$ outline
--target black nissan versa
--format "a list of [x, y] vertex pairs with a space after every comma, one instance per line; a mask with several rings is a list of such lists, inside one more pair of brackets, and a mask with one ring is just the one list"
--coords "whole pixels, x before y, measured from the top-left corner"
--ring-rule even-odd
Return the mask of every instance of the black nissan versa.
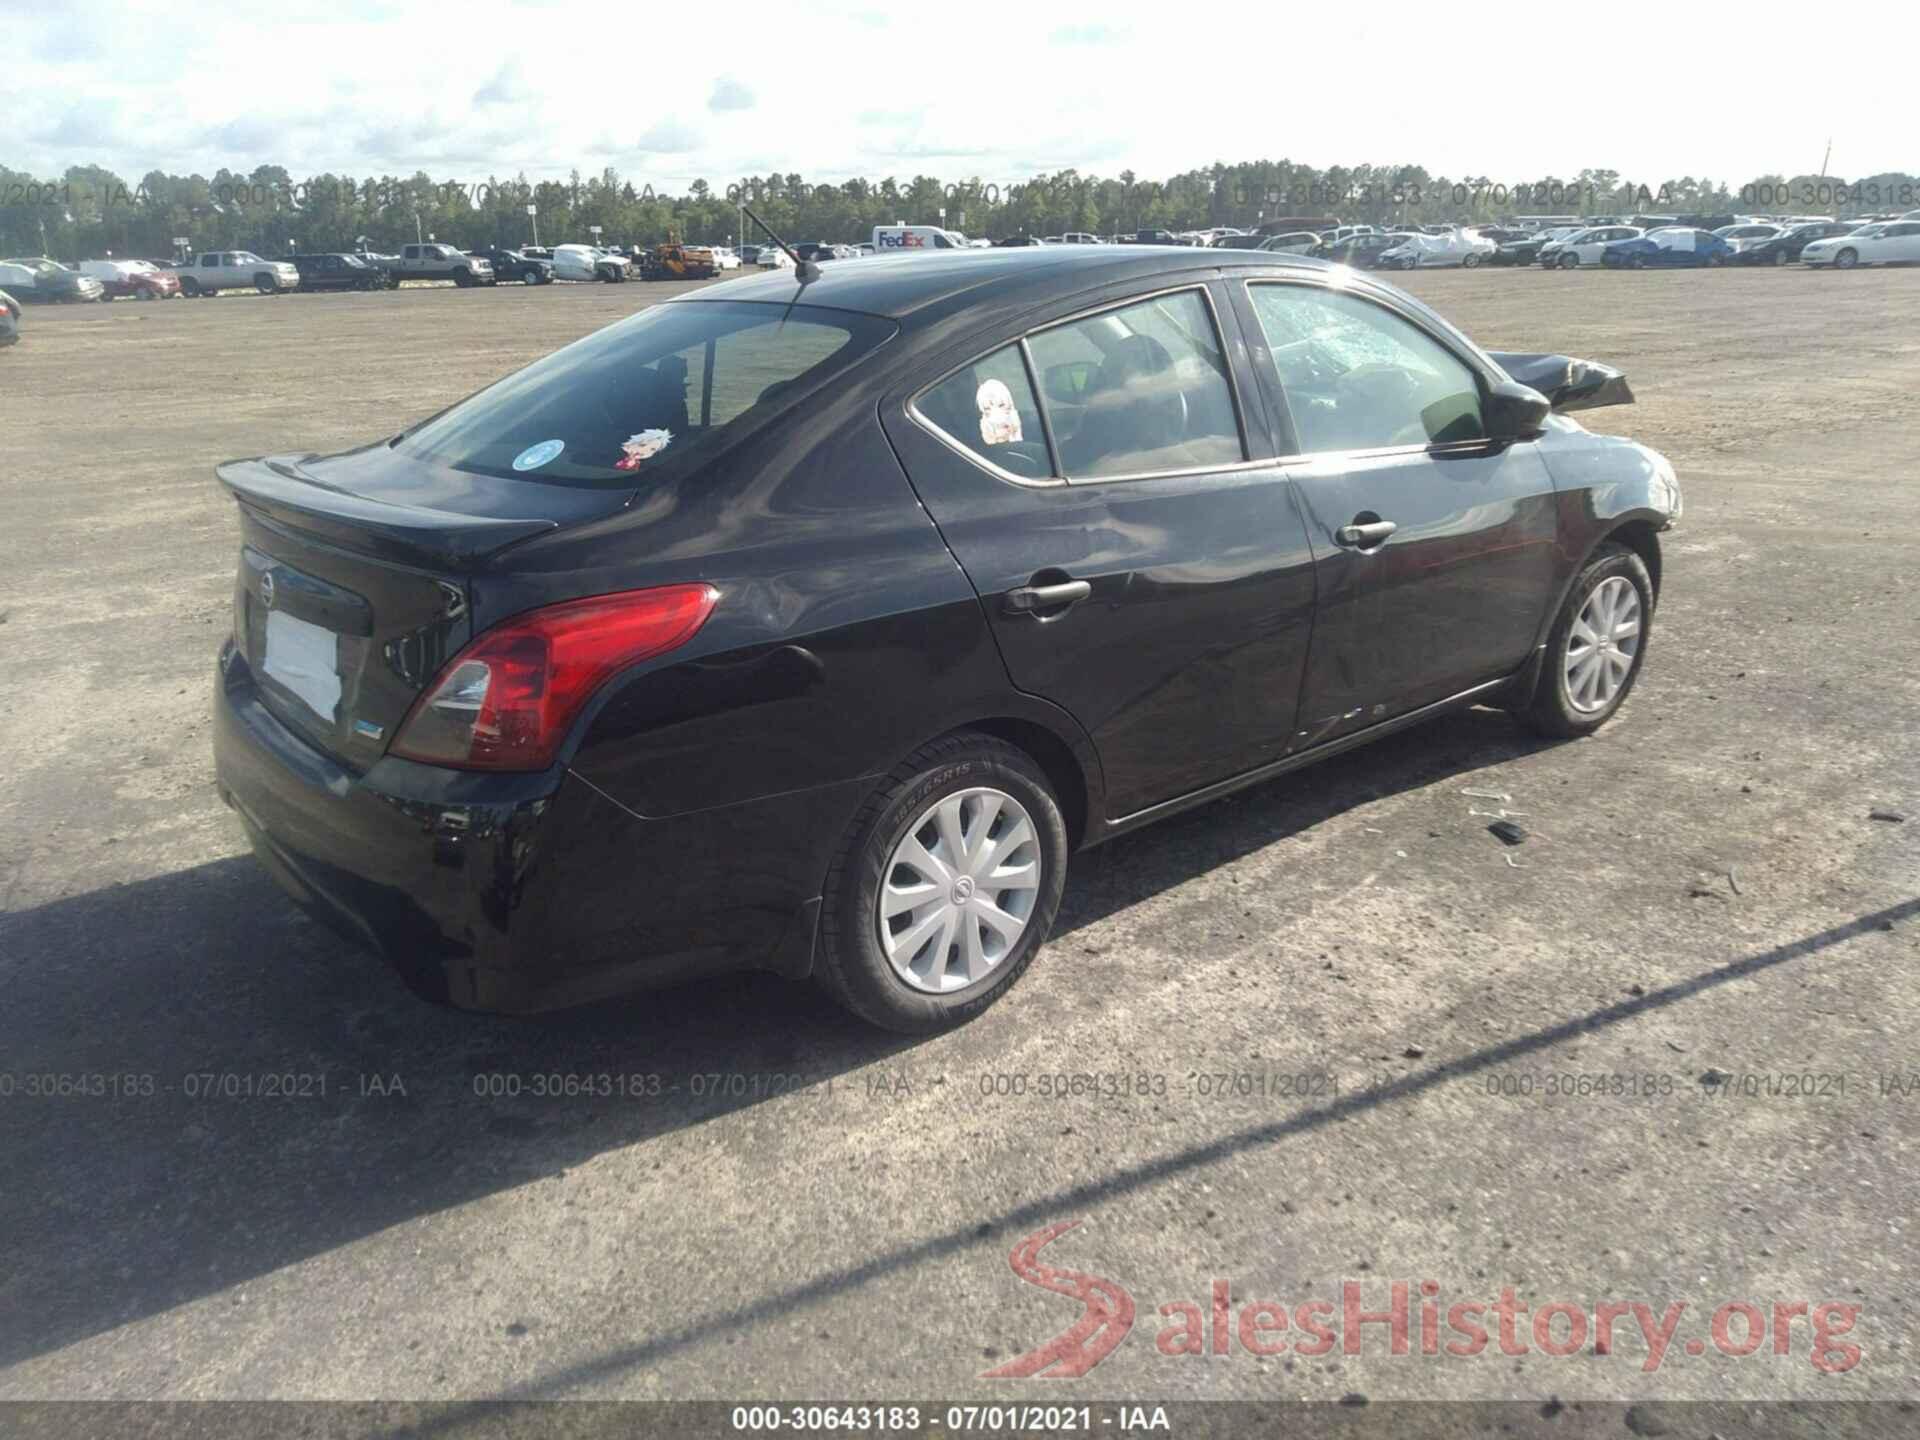
[[1549, 735], [1587, 734], [1616, 712], [1643, 663], [1678, 486], [1663, 457], [1550, 412], [1631, 400], [1618, 372], [1561, 356], [1489, 355], [1415, 299], [1347, 269], [1287, 256], [1187, 248], [1060, 246], [908, 257], [743, 278], [680, 296], [592, 335], [393, 437], [332, 457], [293, 453], [220, 466], [242, 521], [232, 632], [218, 659], [218, 781], [267, 867], [299, 901], [385, 954], [422, 993], [466, 1007], [529, 1012], [742, 965], [817, 977], [860, 1016], [900, 1031], [925, 1031], [974, 1015], [1014, 982], [1048, 934], [1072, 851], [1460, 705], [1503, 705]]

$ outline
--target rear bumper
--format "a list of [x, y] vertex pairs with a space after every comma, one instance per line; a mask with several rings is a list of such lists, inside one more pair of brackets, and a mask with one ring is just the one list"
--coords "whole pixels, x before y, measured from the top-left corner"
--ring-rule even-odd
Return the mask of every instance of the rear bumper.
[[[241, 819], [258, 860], [299, 905], [343, 934], [381, 955], [420, 996], [462, 1008], [528, 1014], [740, 968], [764, 968], [795, 976], [810, 972], [819, 880], [804, 811], [789, 811], [786, 797], [665, 819], [639, 817], [563, 767], [538, 775], [484, 775], [385, 758], [361, 775], [340, 766], [295, 735], [261, 703], [246, 665], [228, 646], [216, 675], [214, 745], [218, 788]], [[739, 850], [742, 838], [784, 836], [802, 842], [784, 851], [784, 868]]]

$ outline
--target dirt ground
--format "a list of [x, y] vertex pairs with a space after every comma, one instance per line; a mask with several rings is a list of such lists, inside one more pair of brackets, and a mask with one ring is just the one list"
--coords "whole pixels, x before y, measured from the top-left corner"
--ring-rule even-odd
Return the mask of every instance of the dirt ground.
[[[1920, 272], [1478, 273], [1414, 275], [1411, 285], [1491, 348], [1567, 351], [1623, 366], [1640, 403], [1591, 418], [1667, 452], [1686, 487], [1646, 673], [1623, 716], [1591, 741], [1543, 745], [1491, 711], [1459, 715], [1142, 832], [1077, 860], [1055, 938], [1007, 1001], [961, 1032], [915, 1044], [866, 1031], [803, 986], [755, 976], [527, 1022], [440, 1012], [291, 908], [251, 860], [212, 787], [208, 719], [214, 656], [228, 622], [237, 525], [210, 467], [239, 454], [342, 447], [384, 434], [668, 291], [642, 284], [36, 308], [0, 365], [0, 930], [0, 1397], [1226, 1398], [1920, 1398], [1914, 1288], [1920, 938]], [[1376, 1324], [1357, 1353], [1169, 1355], [1154, 1339], [1219, 1279], [1243, 1302], [1341, 1302], [1345, 1280], [1382, 1311], [1397, 1279], [1414, 1285], [1414, 1353], [1397, 1356]], [[1660, 1365], [1630, 1318], [1608, 1352], [1421, 1354], [1418, 1309], [1423, 1280], [1454, 1302], [1685, 1305]], [[1138, 1303], [1133, 1333], [1084, 1379], [980, 1378], [1075, 1321], [1080, 1303], [1018, 1279], [1008, 1252], [1043, 1226], [1078, 1220], [1045, 1258], [1121, 1285]], [[1784, 1353], [1723, 1354], [1708, 1317], [1725, 1302], [1788, 1306]], [[537, 1095], [543, 1077], [660, 1076], [657, 1093]], [[1536, 837], [1507, 852], [1476, 813], [1506, 805]]]

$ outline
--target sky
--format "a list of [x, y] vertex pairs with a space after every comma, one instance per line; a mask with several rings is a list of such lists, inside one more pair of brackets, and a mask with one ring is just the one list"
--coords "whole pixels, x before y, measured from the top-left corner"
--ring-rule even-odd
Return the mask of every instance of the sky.
[[[797, 172], [811, 182], [921, 174], [1007, 183], [1065, 168], [1154, 179], [1219, 162], [1284, 158], [1311, 165], [1405, 163], [1512, 184], [1603, 166], [1650, 187], [1685, 174], [1739, 184], [1760, 175], [1818, 172], [1829, 138], [1837, 176], [1920, 170], [1920, 137], [1908, 86], [1875, 83], [1871, 64], [1817, 62], [1825, 42], [1777, 26], [1733, 21], [1723, 6], [1667, 6], [1655, 26], [1605, 20], [1594, 7], [1528, 6], [1523, 13], [1436, 5], [1286, 6], [1064, 5], [1042, 0], [857, 0], [845, 5], [478, 0], [432, 5], [370, 0], [223, 5], [207, 20], [194, 5], [0, 0], [8, 62], [0, 70], [0, 165], [52, 177], [72, 164], [102, 164], [125, 177], [284, 165], [296, 180], [320, 173], [559, 179], [612, 166], [633, 183], [680, 194], [690, 182]], [[1920, 6], [1850, 6], [1845, 43], [1881, 54], [1920, 55]]]

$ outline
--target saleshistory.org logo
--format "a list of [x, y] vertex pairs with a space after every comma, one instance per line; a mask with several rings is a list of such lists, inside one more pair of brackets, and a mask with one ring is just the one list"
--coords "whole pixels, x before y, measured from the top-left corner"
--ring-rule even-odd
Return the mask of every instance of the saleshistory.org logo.
[[[1617, 1338], [1641, 1337], [1644, 1373], [1660, 1370], [1678, 1336], [1689, 1302], [1673, 1301], [1659, 1310], [1645, 1301], [1550, 1302], [1531, 1309], [1504, 1286], [1497, 1301], [1441, 1304], [1438, 1281], [1388, 1281], [1382, 1308], [1367, 1310], [1361, 1282], [1343, 1281], [1339, 1301], [1309, 1300], [1291, 1307], [1276, 1301], [1235, 1302], [1228, 1279], [1212, 1279], [1208, 1304], [1172, 1300], [1156, 1310], [1167, 1322], [1153, 1343], [1163, 1357], [1295, 1354], [1307, 1357], [1384, 1351], [1394, 1356], [1473, 1358], [1495, 1348], [1500, 1355], [1612, 1356]], [[1084, 1376], [1120, 1346], [1133, 1328], [1137, 1302], [1114, 1280], [1046, 1262], [1040, 1252], [1082, 1221], [1054, 1223], [1019, 1240], [1008, 1259], [1019, 1279], [1080, 1304], [1081, 1316], [1051, 1340], [981, 1374], [980, 1378], [1072, 1378]], [[1766, 1349], [1778, 1358], [1795, 1354], [1795, 1334], [1810, 1335], [1803, 1354], [1824, 1375], [1849, 1372], [1862, 1360], [1862, 1346], [1840, 1339], [1853, 1331], [1861, 1307], [1839, 1302], [1733, 1300], [1712, 1310], [1705, 1337], [1680, 1339], [1683, 1354], [1746, 1357]]]

